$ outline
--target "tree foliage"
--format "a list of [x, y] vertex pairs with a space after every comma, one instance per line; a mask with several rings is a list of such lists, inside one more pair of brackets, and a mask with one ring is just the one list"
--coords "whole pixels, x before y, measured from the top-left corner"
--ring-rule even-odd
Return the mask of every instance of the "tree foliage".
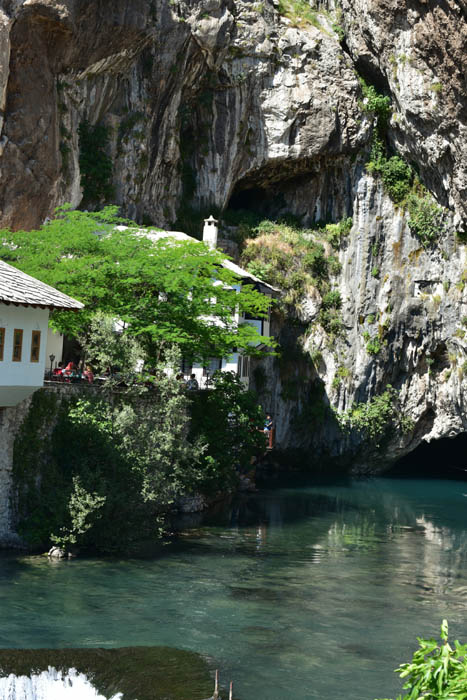
[[[180, 360], [179, 352], [174, 347], [165, 353], [164, 363], [148, 374], [137, 375], [133, 369], [136, 356], [144, 361], [144, 354], [136, 342], [116, 332], [107, 318], [96, 315], [87, 349], [97, 369], [119, 363], [120, 372], [96, 393], [87, 391], [58, 403], [55, 397], [40, 391], [35, 394], [31, 410], [15, 442], [14, 458], [15, 510], [20, 533], [30, 545], [46, 547], [52, 542], [67, 549], [78, 547], [105, 553], [125, 549], [134, 541], [146, 537], [154, 538], [163, 532], [169, 514], [176, 508], [179, 498], [191, 494], [226, 493], [237, 484], [239, 470], [249, 465], [251, 456], [264, 449], [263, 414], [252, 393], [246, 391], [237, 376], [231, 373], [220, 373], [214, 377], [214, 389], [208, 392], [188, 392], [176, 378]], [[94, 355], [94, 348], [99, 348], [100, 355]]]
[[[221, 265], [225, 256], [196, 241], [180, 241], [165, 237], [153, 242], [133, 223], [117, 218], [117, 207], [108, 207], [96, 213], [73, 211], [67, 206], [57, 210], [57, 218], [35, 231], [13, 233], [5, 230], [0, 232], [0, 258], [83, 302], [86, 307], [77, 313], [65, 312], [53, 315], [52, 322], [56, 329], [73, 336], [86, 335], [93, 316], [98, 310], [122, 321], [127, 333], [138, 338], [152, 359], [160, 359], [165, 347], [177, 343], [183, 354], [197, 360], [228, 355], [235, 347], [252, 354], [260, 342], [266, 342], [251, 325], [237, 323], [237, 313], [246, 313], [261, 318], [268, 311], [269, 299], [248, 285], [242, 285], [239, 292], [239, 277]], [[116, 224], [130, 224], [128, 228]]]
[[263, 452], [265, 448], [264, 425], [264, 414], [253, 393], [246, 390], [235, 372], [218, 372], [213, 376], [213, 388], [208, 392], [201, 392], [191, 396], [191, 439], [197, 439], [206, 445], [205, 464], [210, 473], [211, 489], [218, 489], [232, 484], [236, 477], [232, 469], [232, 463], [238, 468], [248, 467], [252, 457]]
[[462, 645], [456, 640], [453, 648], [448, 641], [448, 622], [444, 619], [441, 626], [441, 643], [432, 638], [428, 639], [418, 638], [419, 648], [414, 654], [411, 662], [400, 665], [396, 671], [405, 681], [403, 688], [409, 692], [398, 696], [397, 700], [467, 700], [467, 644]]

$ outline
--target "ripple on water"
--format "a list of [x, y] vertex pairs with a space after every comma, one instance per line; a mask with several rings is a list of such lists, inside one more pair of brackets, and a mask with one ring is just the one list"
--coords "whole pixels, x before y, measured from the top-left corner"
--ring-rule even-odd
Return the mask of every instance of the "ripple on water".
[[33, 647], [162, 645], [196, 651], [214, 659], [226, 681], [233, 678], [239, 700], [372, 700], [376, 697], [396, 697], [401, 687], [393, 668], [410, 657], [416, 645], [415, 636], [436, 636], [442, 617], [449, 619], [452, 636], [467, 642], [467, 539], [465, 509], [465, 483], [374, 479], [369, 481], [269, 492], [244, 497], [215, 524], [198, 529], [157, 555], [139, 561], [77, 560], [53, 567], [43, 558], [0, 557], [0, 597], [2, 604], [0, 646]]

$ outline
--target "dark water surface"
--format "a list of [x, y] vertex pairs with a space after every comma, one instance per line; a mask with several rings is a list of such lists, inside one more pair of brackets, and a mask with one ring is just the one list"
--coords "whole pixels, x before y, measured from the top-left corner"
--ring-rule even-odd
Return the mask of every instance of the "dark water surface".
[[42, 557], [15, 557], [10, 555], [0, 558], [0, 648], [114, 647], [140, 645], [164, 645], [197, 651], [213, 658], [225, 681], [233, 678], [239, 700], [366, 700], [394, 696], [401, 686], [392, 669], [411, 655], [417, 635], [437, 635], [442, 617], [449, 619], [451, 635], [467, 642], [467, 481], [379, 479], [335, 485], [268, 491], [245, 499], [216, 523], [189, 530], [177, 544], [165, 547], [157, 557], [141, 560], [81, 560], [53, 563]]

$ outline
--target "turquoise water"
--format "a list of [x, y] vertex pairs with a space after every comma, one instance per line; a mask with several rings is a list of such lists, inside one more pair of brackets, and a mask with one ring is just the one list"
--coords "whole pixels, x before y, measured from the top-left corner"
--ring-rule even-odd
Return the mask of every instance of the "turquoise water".
[[268, 491], [244, 499], [212, 524], [189, 528], [179, 540], [154, 557], [141, 560], [110, 560], [86, 559], [54, 563], [40, 557], [0, 557], [0, 647], [110, 647], [140, 645], [168, 645], [198, 651], [212, 658], [224, 681], [234, 679], [236, 695], [240, 700], [368, 700], [395, 695], [400, 686], [392, 669], [411, 655], [417, 635], [436, 635], [443, 616], [449, 619], [452, 636], [467, 640], [467, 482], [377, 479], [368, 481]]

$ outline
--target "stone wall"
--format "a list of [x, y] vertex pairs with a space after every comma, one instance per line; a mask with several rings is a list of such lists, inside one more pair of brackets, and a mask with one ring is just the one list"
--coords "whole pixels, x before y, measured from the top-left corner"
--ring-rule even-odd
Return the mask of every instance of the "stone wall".
[[13, 450], [15, 438], [21, 425], [28, 413], [31, 402], [31, 396], [16, 406], [0, 409], [0, 546], [20, 546], [21, 542], [14, 531], [11, 514], [10, 499], [12, 482]]
[[[15, 439], [24, 421], [28, 415], [32, 400], [32, 395], [14, 407], [0, 409], [0, 547], [21, 546], [21, 541], [15, 531], [10, 501], [11, 497], [13, 462], [13, 455]], [[38, 390], [57, 395], [58, 401], [76, 394], [88, 395], [99, 391], [99, 387], [93, 387], [85, 385], [64, 385], [49, 383], [44, 389]], [[53, 420], [48, 426], [49, 431], [53, 429]]]

